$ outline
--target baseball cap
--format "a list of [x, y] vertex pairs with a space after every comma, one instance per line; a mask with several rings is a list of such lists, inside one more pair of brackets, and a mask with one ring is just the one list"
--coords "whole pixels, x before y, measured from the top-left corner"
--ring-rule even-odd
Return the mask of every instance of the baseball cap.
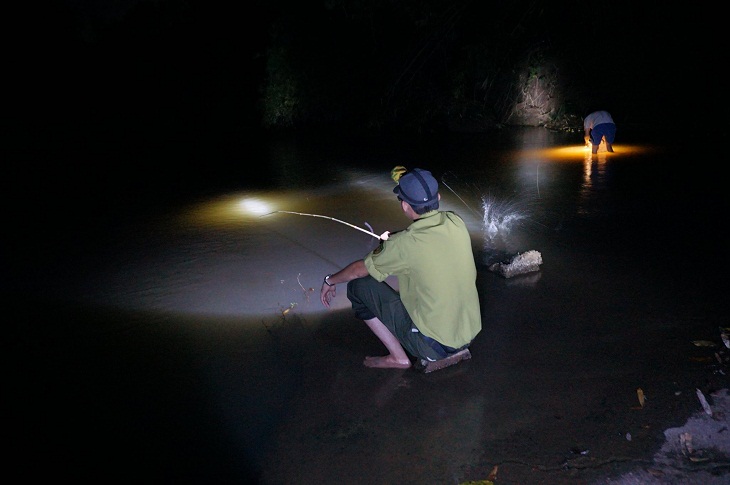
[[402, 175], [398, 180], [398, 184], [393, 190], [393, 192], [414, 207], [424, 206], [429, 204], [437, 199], [438, 189], [438, 182], [429, 171], [418, 168], [415, 168]]

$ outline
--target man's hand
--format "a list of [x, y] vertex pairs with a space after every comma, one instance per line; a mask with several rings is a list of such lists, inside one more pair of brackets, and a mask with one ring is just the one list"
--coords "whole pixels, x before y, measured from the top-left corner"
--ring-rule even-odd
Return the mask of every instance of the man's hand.
[[336, 285], [330, 286], [323, 282], [320, 295], [320, 299], [322, 303], [326, 308], [330, 308], [330, 303], [336, 295]]
[[[337, 276], [337, 281], [341, 284], [346, 284], [353, 279], [368, 276], [368, 271], [363, 260], [358, 260], [351, 263], [348, 266], [333, 274]], [[328, 281], [326, 276], [325, 279], [322, 283], [322, 287], [320, 293], [320, 300], [326, 308], [330, 308], [331, 301], [336, 297], [336, 284]], [[334, 275], [327, 275], [331, 278]]]

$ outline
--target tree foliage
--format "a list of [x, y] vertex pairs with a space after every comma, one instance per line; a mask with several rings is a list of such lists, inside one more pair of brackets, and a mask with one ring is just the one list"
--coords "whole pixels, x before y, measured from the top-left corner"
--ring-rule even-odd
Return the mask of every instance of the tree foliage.
[[310, 9], [306, 17], [295, 9], [284, 11], [272, 30], [267, 73], [262, 90], [264, 124], [269, 127], [335, 123], [374, 127], [397, 127], [419, 130], [447, 127], [485, 127], [495, 123], [523, 119], [514, 115], [513, 95], [525, 78], [518, 70], [525, 67], [545, 71], [546, 67], [533, 62], [535, 52], [549, 53], [554, 43], [541, 2], [488, 2], [431, 0], [391, 1], [328, 0], [315, 16]]

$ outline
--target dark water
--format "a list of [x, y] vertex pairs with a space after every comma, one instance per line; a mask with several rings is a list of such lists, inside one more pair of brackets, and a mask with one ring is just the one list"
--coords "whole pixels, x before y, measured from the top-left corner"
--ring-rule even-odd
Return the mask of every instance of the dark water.
[[[10, 298], [11, 454], [29, 478], [48, 474], [75, 481], [183, 481], [226, 483], [456, 483], [485, 479], [495, 464], [500, 466], [499, 483], [583, 483], [627, 469], [650, 456], [661, 445], [662, 429], [680, 424], [698, 407], [693, 391], [726, 387], [728, 379], [712, 353], [723, 353], [717, 328], [728, 325], [726, 193], [707, 140], [620, 129], [613, 154], [591, 157], [578, 147], [582, 136], [521, 127], [482, 135], [372, 138], [340, 135], [286, 137], [209, 151], [210, 159], [196, 166], [187, 158], [175, 168], [138, 159], [112, 162], [119, 176], [104, 187], [74, 181], [74, 195], [54, 201], [61, 190], [47, 180], [19, 205], [9, 246], [5, 287]], [[294, 217], [229, 227], [175, 222], [178, 209], [232, 192], [264, 192], [288, 210], [310, 211], [385, 228], [406, 223], [393, 211], [388, 174], [394, 165], [429, 168], [441, 179], [444, 206], [465, 215], [473, 232], [484, 329], [472, 346], [473, 360], [432, 374], [365, 369], [361, 360], [384, 350], [344, 305], [326, 313], [315, 303], [321, 276], [365, 254], [370, 239], [336, 224]], [[506, 280], [488, 270], [488, 265], [505, 255], [535, 249], [545, 260], [539, 272]], [[639, 414], [635, 411], [637, 387], [643, 389], [651, 404]], [[694, 347], [692, 340], [716, 341], [715, 349]], [[588, 462], [577, 461], [576, 448], [591, 450]], [[159, 157], [183, 157], [181, 150], [161, 151]]]

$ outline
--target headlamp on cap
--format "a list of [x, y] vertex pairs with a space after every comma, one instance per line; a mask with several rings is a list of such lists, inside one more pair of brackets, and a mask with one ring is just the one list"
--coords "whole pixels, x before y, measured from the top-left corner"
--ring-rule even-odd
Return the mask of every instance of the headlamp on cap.
[[[438, 194], [438, 183], [430, 171], [417, 168], [399, 175], [398, 180], [398, 184], [393, 190], [394, 193], [414, 207], [426, 206], [437, 200]], [[405, 167], [395, 167], [391, 173], [392, 177], [397, 169]]]

